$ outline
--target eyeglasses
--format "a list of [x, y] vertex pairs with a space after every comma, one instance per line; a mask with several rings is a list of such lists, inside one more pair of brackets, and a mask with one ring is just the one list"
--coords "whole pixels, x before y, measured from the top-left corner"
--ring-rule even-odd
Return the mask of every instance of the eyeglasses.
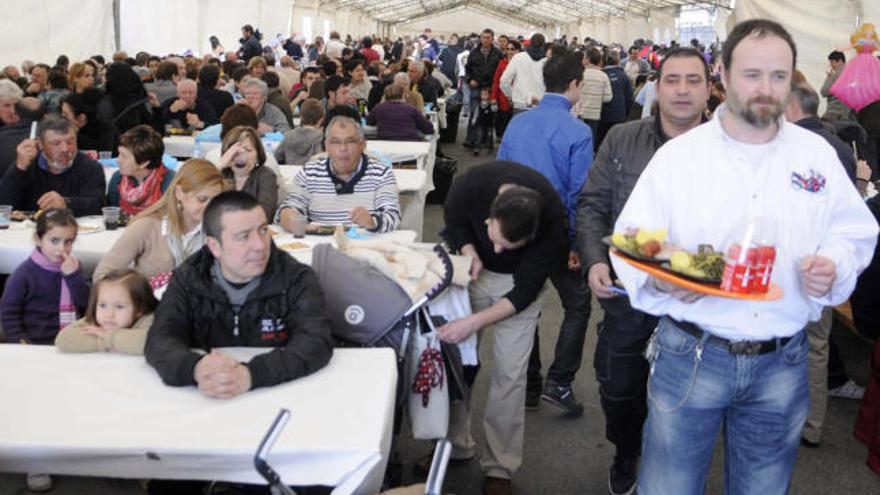
[[331, 139], [327, 141], [327, 146], [340, 147], [347, 147], [356, 145], [361, 143], [361, 139], [347, 139], [343, 140]]

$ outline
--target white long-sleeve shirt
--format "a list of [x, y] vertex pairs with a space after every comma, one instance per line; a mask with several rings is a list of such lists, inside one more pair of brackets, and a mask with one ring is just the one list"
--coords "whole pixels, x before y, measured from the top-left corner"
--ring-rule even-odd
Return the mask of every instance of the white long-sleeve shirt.
[[535, 62], [527, 52], [521, 52], [514, 56], [501, 76], [499, 84], [501, 90], [512, 101], [514, 109], [525, 109], [531, 106], [532, 97], [539, 100], [543, 97], [545, 90], [543, 79], [543, 68], [546, 61], [546, 56]]
[[[878, 236], [878, 225], [848, 178], [832, 147], [818, 135], [780, 119], [780, 130], [771, 142], [761, 145], [749, 145], [736, 141], [723, 130], [720, 119], [725, 109], [722, 104], [713, 120], [670, 141], [658, 150], [638, 181], [615, 226], [615, 233], [634, 227], [653, 229], [667, 228], [670, 242], [695, 253], [699, 244], [709, 243], [719, 250], [725, 250], [743, 234], [745, 221], [751, 217], [769, 218], [775, 225], [777, 254], [771, 280], [782, 288], [784, 296], [778, 301], [756, 302], [706, 296], [691, 304], [684, 303], [648, 285], [648, 275], [612, 256], [612, 262], [618, 276], [624, 284], [634, 307], [653, 315], [667, 315], [679, 320], [692, 322], [721, 337], [737, 340], [762, 340], [796, 334], [811, 320], [818, 320], [822, 307], [836, 305], [845, 301], [853, 290], [859, 273], [870, 263]], [[799, 268], [802, 259], [815, 253], [834, 261], [837, 276], [831, 290], [821, 298], [810, 297], [803, 288]], [[812, 177], [825, 184], [812, 193], [802, 180]]]

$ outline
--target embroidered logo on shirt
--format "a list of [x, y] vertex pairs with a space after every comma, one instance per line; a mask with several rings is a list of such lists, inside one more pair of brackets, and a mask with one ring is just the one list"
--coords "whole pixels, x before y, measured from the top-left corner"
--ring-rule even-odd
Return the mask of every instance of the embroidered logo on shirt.
[[286, 326], [283, 320], [279, 319], [274, 320], [271, 318], [265, 318], [260, 321], [261, 340], [265, 341], [284, 340], [287, 338]]
[[792, 172], [791, 177], [791, 183], [793, 188], [802, 190], [813, 193], [819, 193], [825, 191], [826, 182], [826, 178], [814, 170], [811, 169], [808, 174], [803, 175], [797, 172]]

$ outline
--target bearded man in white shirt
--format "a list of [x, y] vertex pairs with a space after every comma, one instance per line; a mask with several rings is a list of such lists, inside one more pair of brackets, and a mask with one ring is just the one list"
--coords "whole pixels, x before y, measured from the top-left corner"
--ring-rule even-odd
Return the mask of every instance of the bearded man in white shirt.
[[808, 321], [818, 319], [823, 306], [836, 305], [848, 299], [859, 273], [869, 264], [877, 238], [878, 225], [848, 179], [833, 149], [820, 137], [781, 118], [796, 62], [796, 48], [789, 33], [776, 22], [758, 19], [739, 23], [729, 35], [722, 56], [722, 78], [729, 96], [712, 121], [670, 141], [657, 152], [639, 180], [615, 225], [615, 233], [631, 228], [668, 229], [670, 242], [695, 253], [699, 244], [710, 244], [723, 251], [741, 239], [746, 223], [760, 221], [776, 232], [769, 240], [777, 250], [771, 280], [785, 292], [781, 300], [756, 302], [700, 295], [652, 278], [614, 257], [613, 267], [627, 289], [633, 308], [662, 317], [646, 353], [651, 365], [648, 387], [648, 413], [643, 436], [642, 458], [637, 490], [639, 494], [703, 494], [717, 434], [724, 431], [725, 455], [725, 493], [786, 494], [809, 404], [806, 361], [808, 346], [803, 330]]

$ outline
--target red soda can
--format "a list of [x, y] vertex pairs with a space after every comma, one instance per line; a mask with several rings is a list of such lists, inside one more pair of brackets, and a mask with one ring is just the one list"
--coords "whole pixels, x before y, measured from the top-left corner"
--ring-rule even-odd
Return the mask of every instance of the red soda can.
[[756, 248], [756, 254], [754, 261], [753, 276], [751, 282], [751, 290], [755, 293], [766, 293], [769, 287], [773, 266], [775, 262], [776, 252], [775, 247], [767, 245], [762, 245]]
[[729, 249], [725, 261], [725, 266], [722, 278], [721, 289], [730, 292], [747, 294], [751, 292], [751, 287], [753, 275], [752, 269], [755, 264], [755, 259], [757, 255], [755, 248], [748, 248], [745, 254], [742, 253], [742, 247], [738, 244], [733, 244]]

